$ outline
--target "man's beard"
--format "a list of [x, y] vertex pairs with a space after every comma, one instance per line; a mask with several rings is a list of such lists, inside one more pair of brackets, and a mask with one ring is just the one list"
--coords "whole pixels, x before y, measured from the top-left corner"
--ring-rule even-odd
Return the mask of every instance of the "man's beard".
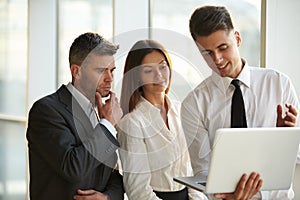
[[110, 93], [108, 92], [110, 91], [105, 92], [107, 91], [104, 91], [100, 92], [102, 98], [107, 97], [108, 97]]

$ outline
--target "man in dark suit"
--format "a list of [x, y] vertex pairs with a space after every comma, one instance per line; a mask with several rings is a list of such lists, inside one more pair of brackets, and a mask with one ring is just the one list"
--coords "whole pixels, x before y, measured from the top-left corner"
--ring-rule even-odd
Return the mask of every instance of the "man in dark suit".
[[[72, 76], [72, 82], [67, 85], [63, 85], [54, 93], [35, 102], [29, 113], [27, 136], [29, 152], [30, 188], [30, 200], [57, 200], [84, 199], [89, 200], [96, 199], [100, 200], [104, 199], [115, 200], [124, 199], [124, 194], [122, 177], [116, 168], [117, 156], [116, 151], [119, 145], [116, 139], [116, 131], [114, 126], [120, 119], [123, 113], [114, 93], [110, 91], [113, 78], [113, 72], [115, 68], [114, 57], [118, 47], [95, 33], [85, 33], [75, 39], [70, 49], [69, 56], [70, 68]], [[103, 105], [102, 97], [109, 97]]]

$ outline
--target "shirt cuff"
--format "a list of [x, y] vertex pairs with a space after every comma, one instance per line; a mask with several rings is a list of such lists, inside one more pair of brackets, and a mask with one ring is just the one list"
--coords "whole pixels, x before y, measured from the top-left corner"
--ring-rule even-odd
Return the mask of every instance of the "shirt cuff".
[[103, 118], [101, 118], [99, 123], [105, 126], [114, 137], [116, 138], [117, 132], [114, 126], [107, 120]]

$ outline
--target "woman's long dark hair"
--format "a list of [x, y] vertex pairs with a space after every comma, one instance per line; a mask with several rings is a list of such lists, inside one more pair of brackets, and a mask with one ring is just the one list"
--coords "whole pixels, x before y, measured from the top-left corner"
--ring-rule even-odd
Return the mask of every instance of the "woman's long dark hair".
[[166, 50], [161, 44], [156, 41], [152, 40], [141, 40], [136, 42], [130, 50], [126, 58], [123, 76], [122, 85], [121, 95], [120, 99], [121, 107], [123, 111], [124, 115], [133, 110], [136, 106], [142, 95], [143, 97], [142, 84], [140, 78], [140, 68], [142, 61], [146, 55], [154, 51], [159, 51], [164, 56], [170, 71], [169, 83], [165, 92], [166, 94], [169, 92], [171, 80], [171, 71], [172, 67], [168, 52]]

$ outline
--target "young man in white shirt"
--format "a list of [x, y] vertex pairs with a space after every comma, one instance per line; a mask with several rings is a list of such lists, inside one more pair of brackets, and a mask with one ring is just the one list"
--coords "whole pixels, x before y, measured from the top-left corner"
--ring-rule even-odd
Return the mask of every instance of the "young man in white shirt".
[[[241, 44], [242, 39], [238, 31], [235, 31], [229, 13], [225, 7], [211, 6], [204, 6], [195, 10], [190, 19], [190, 32], [200, 51], [209, 66], [212, 70], [212, 74], [195, 88], [184, 100], [181, 109], [183, 127], [185, 132], [189, 147], [193, 170], [196, 175], [203, 174], [207, 174], [210, 160], [211, 145], [213, 144], [215, 133], [218, 128], [227, 128], [231, 126], [231, 100], [235, 87], [230, 83], [234, 79], [240, 80], [240, 87], [243, 95], [247, 127], [252, 127], [299, 126], [297, 119], [299, 107], [299, 102], [292, 84], [287, 76], [277, 71], [269, 69], [264, 69], [257, 67], [249, 67], [245, 59], [240, 57], [238, 48]], [[292, 190], [278, 191], [259, 192], [263, 182], [258, 173], [244, 174], [241, 179], [234, 193], [220, 194], [215, 194], [213, 198], [232, 199], [292, 199], [294, 195]], [[252, 147], [248, 147], [250, 152]], [[286, 105], [284, 109], [282, 105]]]

